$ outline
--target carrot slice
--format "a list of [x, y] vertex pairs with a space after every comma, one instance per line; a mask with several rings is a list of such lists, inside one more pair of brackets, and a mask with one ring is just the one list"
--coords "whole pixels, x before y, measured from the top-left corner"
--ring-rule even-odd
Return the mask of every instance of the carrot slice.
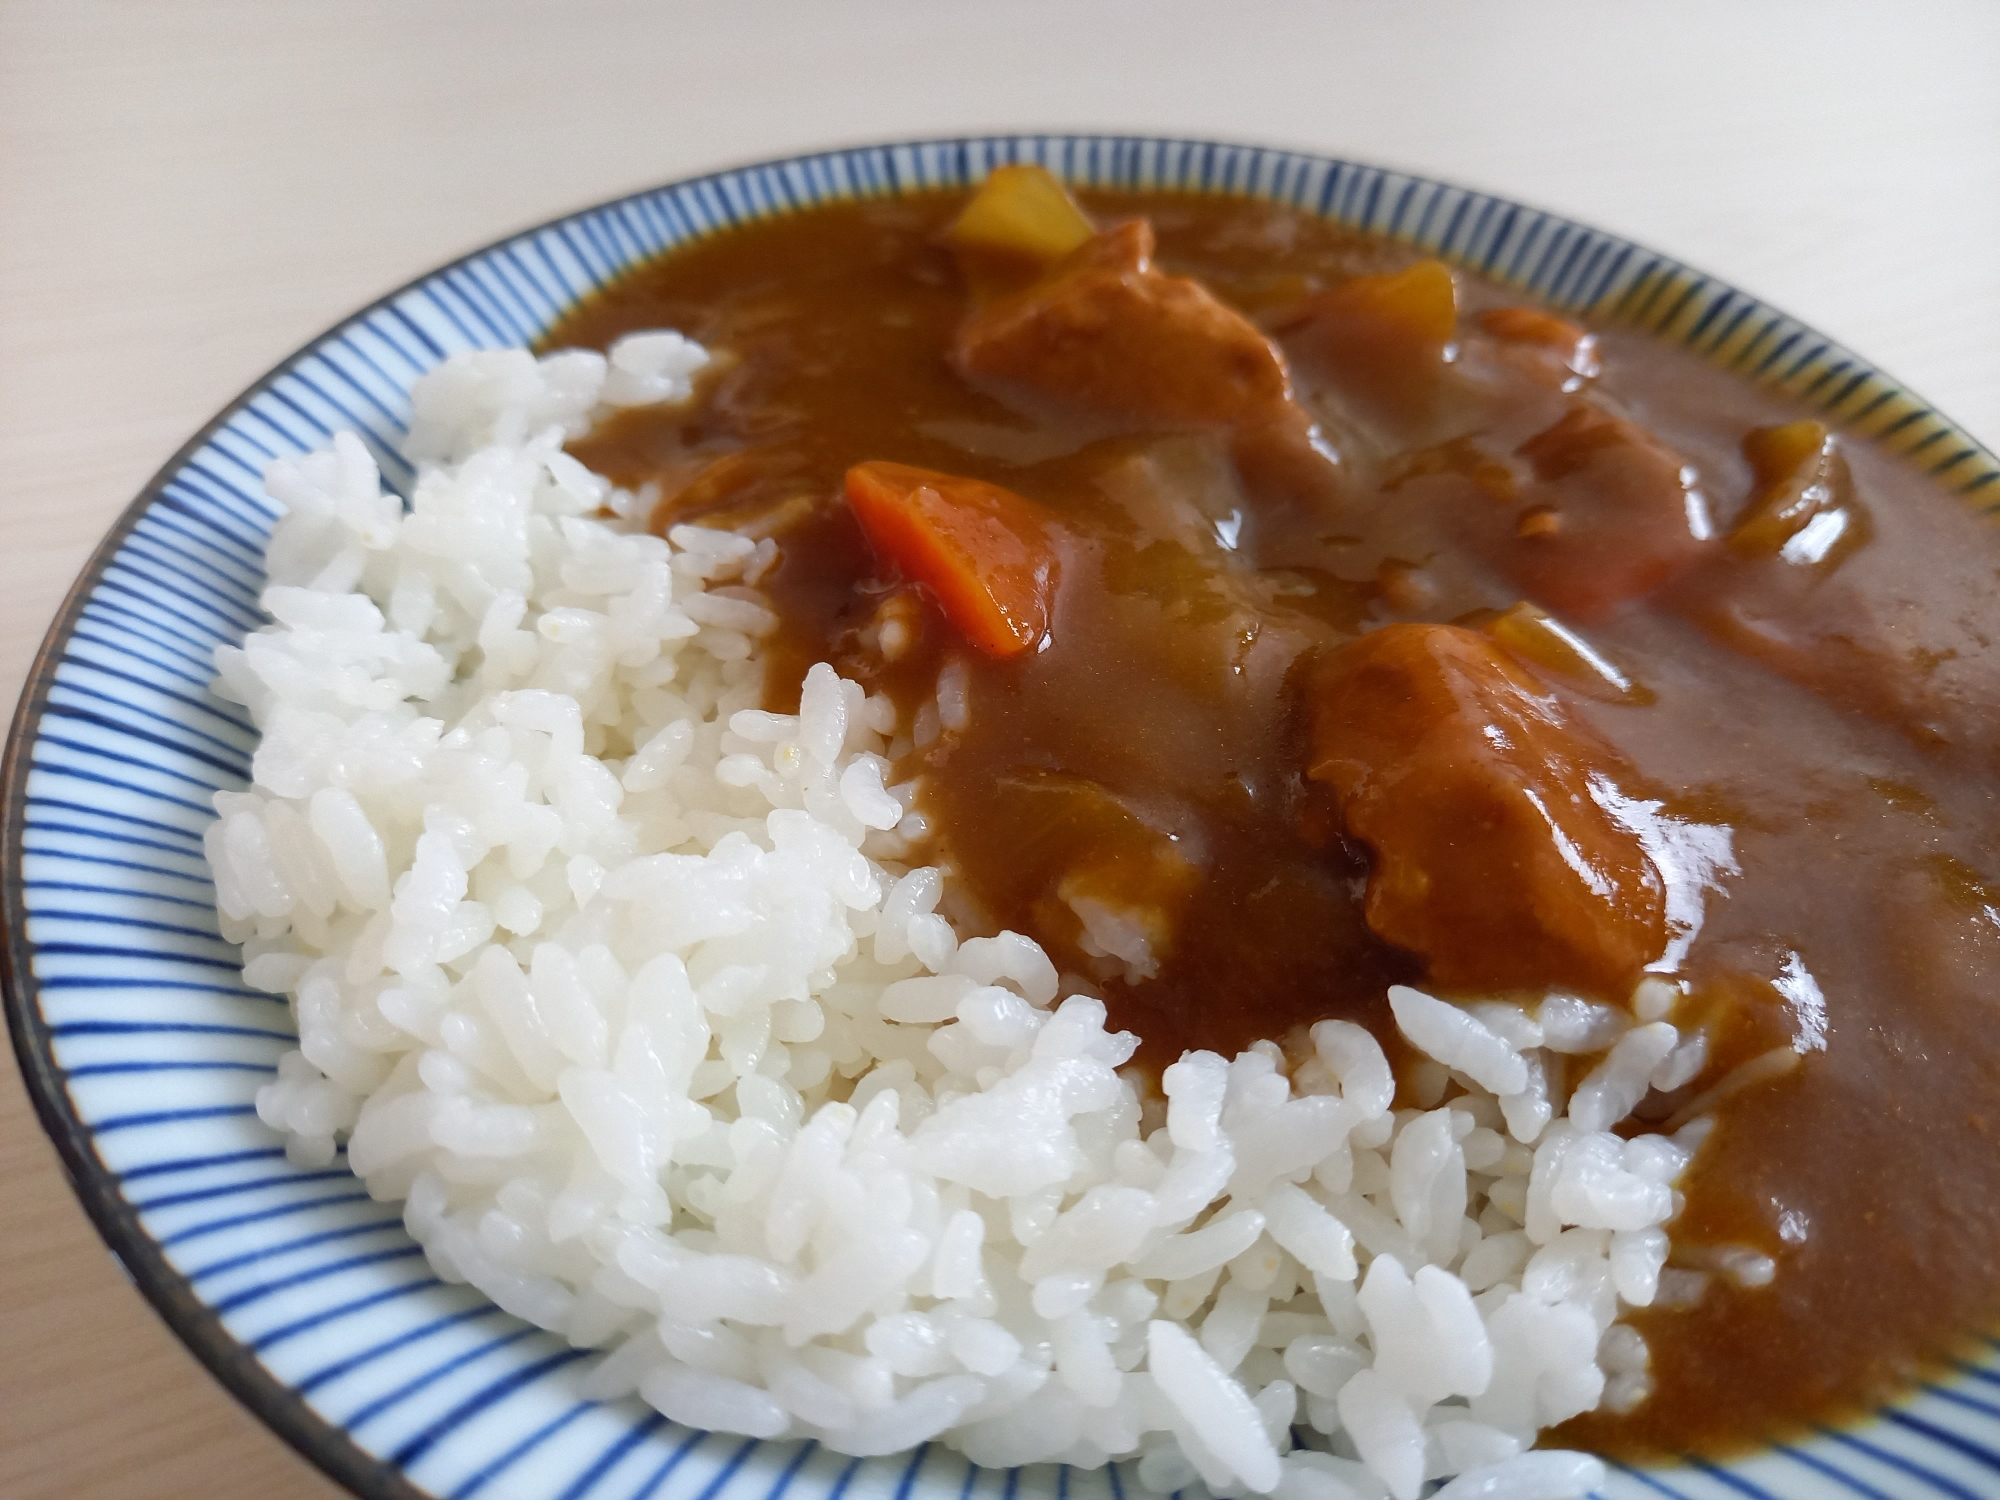
[[891, 462], [871, 460], [848, 469], [845, 484], [847, 501], [877, 553], [929, 590], [950, 622], [979, 650], [1004, 658], [1035, 647], [1047, 636], [1059, 565], [1041, 509], [1032, 502], [995, 484]]

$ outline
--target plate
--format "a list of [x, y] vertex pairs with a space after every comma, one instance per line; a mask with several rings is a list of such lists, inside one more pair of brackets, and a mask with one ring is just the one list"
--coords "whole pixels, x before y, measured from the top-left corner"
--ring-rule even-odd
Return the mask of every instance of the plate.
[[[285, 360], [191, 439], [124, 512], [70, 593], [42, 648], [16, 715], [4, 765], [4, 991], [9, 1026], [36, 1107], [97, 1227], [174, 1330], [233, 1393], [302, 1453], [367, 1500], [843, 1500], [1013, 1500], [1018, 1495], [1120, 1500], [1139, 1487], [1121, 1471], [980, 1470], [938, 1445], [888, 1459], [852, 1460], [811, 1445], [690, 1432], [635, 1403], [596, 1404], [578, 1393], [590, 1358], [433, 1275], [393, 1205], [373, 1203], [347, 1170], [292, 1167], [252, 1101], [295, 1036], [286, 1003], [242, 984], [236, 951], [220, 938], [201, 841], [214, 791], [244, 786], [256, 735], [240, 709], [209, 694], [211, 651], [258, 626], [262, 547], [277, 513], [260, 486], [264, 465], [353, 429], [399, 488], [411, 477], [398, 452], [412, 380], [454, 351], [529, 343], [577, 301], [640, 260], [728, 225], [830, 199], [970, 184], [1000, 162], [1038, 161], [1078, 186], [1169, 188], [1273, 199], [1423, 248], [1556, 307], [1647, 328], [1759, 383], [1782, 388], [1920, 465], [1974, 507], [2000, 511], [2000, 460], [1869, 363], [1735, 288], [1618, 238], [1492, 195], [1327, 157], [1216, 142], [1086, 135], [1009, 135], [844, 149], [723, 171], [610, 202], [502, 240], [391, 293]], [[1606, 1500], [2000, 1495], [2000, 1345], [1988, 1340], [1979, 1359], [1851, 1430], [1827, 1430], [1733, 1463], [1611, 1470]]]

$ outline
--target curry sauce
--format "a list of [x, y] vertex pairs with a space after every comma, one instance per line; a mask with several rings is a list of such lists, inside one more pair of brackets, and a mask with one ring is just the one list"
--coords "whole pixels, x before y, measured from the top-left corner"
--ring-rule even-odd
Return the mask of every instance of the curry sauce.
[[[1748, 1251], [1776, 1262], [1766, 1285], [1713, 1274], [1698, 1301], [1634, 1314], [1652, 1352], [1653, 1394], [1633, 1411], [1580, 1418], [1563, 1437], [1613, 1454], [1717, 1453], [1871, 1408], [1941, 1361], [2000, 1305], [2000, 995], [1999, 663], [1987, 638], [2000, 553], [1976, 521], [1897, 459], [1827, 431], [1787, 401], [1629, 329], [1586, 329], [1519, 304], [1502, 289], [1283, 207], [1176, 195], [1086, 195], [1095, 233], [1045, 267], [984, 260], [948, 243], [964, 193], [820, 207], [718, 234], [627, 274], [552, 330], [549, 345], [600, 347], [633, 328], [677, 327], [721, 356], [693, 407], [623, 411], [572, 447], [589, 466], [652, 499], [656, 527], [697, 520], [776, 537], [781, 558], [762, 583], [783, 623], [766, 653], [770, 707], [792, 710], [805, 668], [823, 659], [900, 705], [899, 759], [961, 928], [1028, 932], [1164, 1066], [1190, 1046], [1229, 1052], [1337, 1015], [1391, 1039], [1384, 990], [1405, 981], [1466, 998], [1568, 989], [1620, 1004], [1643, 973], [1670, 977], [1711, 1050], [1700, 1078], [1645, 1107], [1665, 1121], [1732, 1076], [1671, 1227], [1676, 1264], [1713, 1269]], [[857, 517], [855, 467], [886, 483], [982, 486], [1008, 496], [973, 518], [1041, 561], [984, 637], [937, 583]], [[1544, 799], [1545, 824], [1512, 824], [1496, 788]]]

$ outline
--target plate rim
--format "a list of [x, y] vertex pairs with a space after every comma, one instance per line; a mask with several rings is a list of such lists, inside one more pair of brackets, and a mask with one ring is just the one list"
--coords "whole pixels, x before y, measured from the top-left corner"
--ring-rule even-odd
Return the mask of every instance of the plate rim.
[[[1453, 179], [1300, 146], [1212, 136], [1081, 128], [1002, 130], [865, 140], [772, 156], [749, 157], [564, 210], [487, 240], [409, 278], [347, 313], [266, 368], [172, 453], [119, 512], [68, 588], [28, 666], [0, 759], [0, 997], [15, 1058], [38, 1123], [54, 1148], [69, 1184], [98, 1233], [147, 1303], [203, 1368], [264, 1427], [331, 1479], [365, 1500], [435, 1500], [398, 1467], [376, 1456], [327, 1419], [231, 1334], [218, 1316], [167, 1259], [95, 1149], [95, 1134], [74, 1108], [39, 1002], [21, 871], [31, 756], [58, 667], [88, 601], [131, 533], [190, 459], [275, 382], [347, 331], [411, 293], [499, 250], [569, 223], [657, 196], [760, 171], [876, 153], [956, 147], [1090, 142], [1266, 152], [1359, 172], [1375, 172], [1511, 208], [1647, 256], [1670, 278], [1678, 274], [1747, 300], [1748, 306], [1785, 319], [1835, 359], [1920, 404], [1939, 435], [1953, 435], [1992, 468], [1968, 488], [1924, 475], [1956, 500], [2000, 476], [1993, 450], [1879, 366], [1760, 297], [1644, 243], [1499, 191], [1467, 186]], [[1255, 197], [1254, 184], [1227, 184], [1211, 195]], [[677, 247], [731, 227], [727, 220], [675, 242]], [[1635, 324], [1650, 337], [1671, 341], [1664, 325]], [[897, 181], [881, 197], [903, 196], [909, 186]]]

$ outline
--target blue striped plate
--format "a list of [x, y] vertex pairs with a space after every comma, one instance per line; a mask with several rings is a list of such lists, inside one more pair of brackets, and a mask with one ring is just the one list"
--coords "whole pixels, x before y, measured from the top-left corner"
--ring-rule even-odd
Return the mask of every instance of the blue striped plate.
[[[634, 1404], [593, 1404], [578, 1394], [588, 1358], [433, 1276], [392, 1206], [372, 1203], [345, 1169], [297, 1169], [254, 1115], [253, 1096], [294, 1036], [286, 1005], [241, 983], [236, 950], [220, 939], [200, 840], [214, 791], [244, 785], [255, 734], [240, 710], [207, 692], [212, 650], [257, 626], [263, 545], [275, 514], [259, 483], [264, 464], [351, 428], [370, 444], [391, 483], [410, 477], [398, 453], [412, 380], [455, 350], [530, 342], [581, 297], [641, 260], [722, 226], [820, 201], [968, 184], [997, 163], [1033, 159], [1080, 185], [1185, 189], [1275, 199], [1416, 245], [1517, 286], [1552, 306], [1648, 327], [1761, 384], [1781, 387], [1918, 463], [1976, 507], [2000, 510], [2000, 460], [1877, 369], [1758, 300], [1631, 243], [1496, 197], [1330, 158], [1211, 142], [1038, 134], [841, 150], [718, 173], [626, 198], [516, 235], [395, 291], [286, 360], [195, 436], [129, 507], [90, 562], [48, 635], [17, 714], [4, 765], [5, 997], [12, 1036], [38, 1109], [98, 1227], [173, 1328], [240, 1399], [323, 1469], [365, 1497], [545, 1500], [835, 1500], [844, 1495], [942, 1500], [1040, 1494], [1121, 1500], [1134, 1482], [1118, 1472], [979, 1471], [940, 1447], [861, 1463], [817, 1448], [688, 1432]], [[1988, 1343], [1979, 1362], [1869, 1422], [1730, 1464], [1613, 1471], [1606, 1495], [1721, 1500], [1746, 1496], [2000, 1496], [2000, 1348]]]

